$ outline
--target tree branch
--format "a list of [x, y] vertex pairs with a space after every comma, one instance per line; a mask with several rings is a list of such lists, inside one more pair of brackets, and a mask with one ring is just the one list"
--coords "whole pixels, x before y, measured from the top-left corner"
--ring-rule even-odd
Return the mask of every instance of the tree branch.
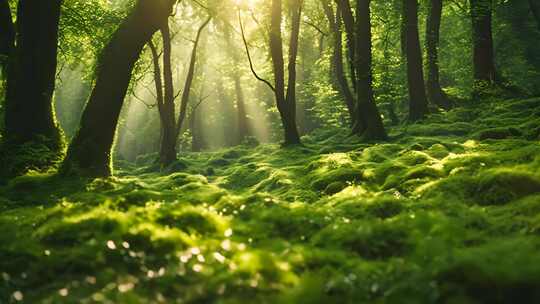
[[260, 81], [266, 84], [271, 90], [275, 92], [275, 89], [270, 82], [260, 77], [256, 72], [253, 65], [252, 59], [250, 54], [249, 49], [245, 35], [244, 29], [242, 21], [241, 14], [240, 10], [238, 10], [238, 15], [239, 23], [241, 31], [242, 38], [246, 52], [249, 61], [250, 69], [255, 78]]

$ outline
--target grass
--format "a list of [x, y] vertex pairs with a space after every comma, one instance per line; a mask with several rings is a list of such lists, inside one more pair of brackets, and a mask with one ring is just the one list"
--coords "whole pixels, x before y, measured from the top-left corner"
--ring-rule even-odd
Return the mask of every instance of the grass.
[[434, 114], [421, 123], [396, 127], [390, 130], [391, 141], [366, 144], [340, 130], [317, 132], [304, 137], [305, 146], [282, 149], [277, 145], [241, 146], [215, 152], [185, 153], [176, 164], [160, 172], [152, 164], [153, 156], [140, 157], [136, 164], [118, 163], [116, 178], [90, 180], [66, 180], [49, 173], [34, 172], [12, 180], [0, 189], [0, 303], [53, 303], [510, 303], [532, 303], [540, 301], [540, 178], [540, 99], [502, 101], [463, 106], [446, 113]]

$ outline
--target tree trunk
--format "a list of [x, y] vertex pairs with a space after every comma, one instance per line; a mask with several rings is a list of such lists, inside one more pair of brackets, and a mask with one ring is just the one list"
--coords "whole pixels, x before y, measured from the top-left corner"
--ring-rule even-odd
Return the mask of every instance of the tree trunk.
[[365, 140], [383, 140], [387, 138], [387, 135], [383, 125], [381, 116], [375, 102], [372, 84], [372, 38], [371, 29], [370, 0], [357, 0], [356, 13], [357, 20], [356, 21], [356, 50], [357, 86], [357, 106], [356, 111], [357, 119], [357, 123], [353, 130], [354, 133], [360, 136]]
[[450, 101], [442, 89], [440, 83], [439, 63], [438, 54], [441, 20], [443, 5], [443, 0], [430, 0], [426, 24], [426, 41], [427, 63], [428, 66], [427, 71], [427, 95], [429, 102], [442, 108], [446, 109], [450, 109]]
[[237, 115], [237, 133], [236, 140], [237, 144], [241, 144], [246, 137], [250, 136], [250, 128], [246, 110], [244, 94], [242, 87], [241, 76], [239, 68], [240, 62], [236, 49], [235, 45], [232, 43], [230, 33], [228, 26], [225, 26], [224, 30], [225, 38], [229, 55], [234, 63], [232, 74], [233, 81], [235, 86]]
[[422, 55], [419, 38], [418, 25], [418, 4], [417, 0], [403, 0], [402, 27], [402, 48], [405, 52], [405, 56], [407, 63], [407, 73], [409, 96], [409, 120], [416, 121], [424, 118], [428, 111], [428, 103], [425, 88], [423, 73]]
[[487, 86], [494, 85], [497, 81], [497, 75], [495, 66], [493, 45], [492, 28], [492, 0], [470, 0], [473, 31], [473, 46], [474, 84], [474, 91], [477, 93], [481, 91]]
[[203, 30], [210, 21], [212, 17], [208, 17], [204, 23], [199, 27], [193, 47], [192, 51], [188, 70], [182, 94], [179, 115], [176, 123], [175, 142], [178, 141], [179, 135], [187, 113], [187, 106], [189, 101], [191, 88], [194, 77], [195, 68], [197, 55], [197, 49], [200, 39], [201, 34]]
[[352, 125], [354, 125], [355, 117], [354, 112], [355, 102], [345, 74], [343, 62], [343, 52], [341, 24], [341, 15], [338, 10], [335, 15], [331, 6], [328, 0], [322, 0], [323, 8], [329, 23], [332, 34], [333, 50], [331, 61], [332, 69], [331, 79], [335, 77], [338, 91], [343, 98], [348, 111], [349, 117]]
[[534, 18], [535, 19], [539, 30], [540, 30], [540, 3], [537, 1], [539, 0], [528, 0], [530, 8]]
[[171, 58], [172, 57], [171, 40], [170, 31], [168, 23], [167, 21], [160, 30], [163, 43], [163, 59], [164, 101], [160, 114], [163, 125], [163, 135], [160, 148], [160, 163], [162, 167], [165, 167], [177, 160], [177, 151], [176, 147], [177, 143], [177, 138], [175, 132], [176, 123], [175, 118], [175, 101], [173, 81]]
[[2, 78], [0, 78], [1, 82], [5, 76], [7, 71], [7, 67], [8, 59], [15, 45], [15, 30], [14, 25], [12, 19], [11, 10], [9, 5], [8, 0], [0, 0], [0, 73], [2, 73]]
[[67, 156], [62, 167], [62, 172], [80, 174], [88, 176], [112, 176], [111, 154], [119, 116], [130, 80], [133, 68], [144, 46], [167, 19], [176, 0], [138, 0], [130, 15], [125, 19], [116, 31], [100, 56], [96, 79], [96, 83], [82, 116], [80, 129], [69, 147]]
[[44, 142], [52, 152], [60, 153], [63, 146], [61, 133], [55, 120], [52, 99], [55, 83], [57, 60], [58, 28], [60, 13], [61, 0], [38, 1], [26, 0], [19, 0], [17, 15], [17, 41], [9, 65], [7, 88], [7, 97], [5, 103], [5, 134], [8, 141], [17, 144], [32, 142]]
[[293, 0], [290, 5], [291, 15], [291, 31], [289, 44], [288, 65], [288, 81], [286, 95], [286, 110], [290, 126], [288, 127], [289, 131], [285, 141], [294, 144], [299, 144], [300, 142], [299, 134], [296, 119], [297, 114], [296, 104], [297, 106], [296, 97], [296, 82], [297, 76], [296, 63], [298, 51], [298, 45], [300, 29], [300, 24], [302, 9], [302, 0]]
[[[290, 145], [299, 144], [300, 140], [295, 119], [295, 104], [288, 104], [296, 101], [285, 97], [285, 79], [284, 72], [283, 45], [281, 33], [282, 9], [281, 0], [272, 0], [271, 9], [271, 17], [269, 38], [270, 42], [270, 50], [274, 75], [274, 91], [277, 107], [281, 118], [284, 131], [284, 145]], [[300, 16], [298, 16], [298, 24], [295, 26], [296, 20], [293, 20], [293, 29], [291, 35], [291, 42], [297, 46], [290, 46], [290, 51], [297, 47], [298, 35], [294, 33], [295, 27], [299, 29], [299, 22]], [[294, 62], [296, 58], [296, 54], [294, 54]], [[291, 53], [288, 58], [292, 58]], [[289, 67], [291, 66], [291, 62], [289, 62]], [[289, 84], [292, 82], [289, 79]], [[289, 93], [286, 94], [290, 97]]]
[[355, 33], [355, 22], [349, 0], [335, 0], [337, 5], [337, 9], [342, 18], [345, 30], [346, 36], [347, 50], [348, 60], [349, 66], [350, 78], [352, 85], [354, 91], [356, 91], [356, 66], [355, 68], [356, 60], [355, 58], [356, 54], [355, 46], [356, 42]]

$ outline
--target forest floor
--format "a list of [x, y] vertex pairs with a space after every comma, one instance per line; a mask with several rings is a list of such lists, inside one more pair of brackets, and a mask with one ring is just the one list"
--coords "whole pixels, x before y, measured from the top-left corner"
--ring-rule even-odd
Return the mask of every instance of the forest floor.
[[134, 164], [122, 163], [114, 179], [66, 180], [51, 174], [30, 174], [13, 180], [0, 188], [0, 303], [55, 303], [540, 303], [540, 132], [540, 99], [483, 102], [463, 106], [443, 114], [434, 114], [421, 123], [391, 128], [391, 141], [375, 144], [362, 144], [342, 130], [319, 131], [304, 137], [305, 146], [282, 149], [277, 145], [241, 146], [216, 152], [186, 154], [165, 172], [157, 173], [150, 156], [141, 158]]

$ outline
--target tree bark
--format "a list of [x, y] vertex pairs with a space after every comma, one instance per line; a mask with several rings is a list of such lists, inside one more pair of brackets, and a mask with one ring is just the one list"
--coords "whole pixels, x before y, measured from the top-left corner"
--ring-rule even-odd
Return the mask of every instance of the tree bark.
[[328, 0], [322, 0], [322, 3], [325, 14], [329, 23], [332, 34], [333, 51], [332, 54], [331, 63], [332, 69], [331, 78], [335, 77], [337, 83], [336, 87], [343, 99], [347, 108], [351, 124], [354, 125], [355, 117], [354, 112], [355, 102], [345, 74], [343, 62], [343, 52], [341, 24], [341, 15], [338, 10], [334, 16], [334, 12]]
[[540, 30], [540, 2], [539, 4], [538, 0], [528, 0], [531, 11], [536, 22], [539, 30]]
[[167, 19], [176, 0], [138, 0], [129, 16], [125, 19], [116, 31], [100, 56], [96, 79], [96, 83], [82, 116], [80, 128], [70, 146], [62, 167], [62, 173], [72, 173], [95, 177], [112, 175], [113, 171], [111, 165], [112, 158], [111, 154], [119, 116], [124, 100], [134, 66], [140, 55], [144, 46]]
[[473, 31], [473, 50], [474, 87], [474, 91], [478, 92], [487, 86], [489, 86], [497, 83], [497, 74], [495, 66], [493, 45], [492, 28], [492, 0], [470, 0]]
[[[281, 0], [272, 0], [271, 9], [271, 17], [269, 39], [270, 50], [274, 75], [274, 91], [277, 107], [281, 118], [284, 131], [284, 145], [292, 145], [301, 143], [297, 128], [295, 118], [296, 107], [294, 98], [290, 99], [294, 94], [291, 97], [292, 92], [285, 95], [285, 83], [283, 51], [283, 44], [281, 32], [282, 14], [282, 5]], [[294, 32], [299, 30], [300, 12], [298, 12], [297, 20], [292, 20], [291, 44], [290, 48], [290, 52], [297, 48], [298, 36]], [[295, 67], [296, 54], [289, 53], [289, 69], [291, 66], [291, 58], [293, 63], [292, 67]], [[290, 9], [295, 10], [296, 4]], [[295, 71], [293, 71], [293, 77], [295, 77]], [[291, 72], [289, 72], [289, 77], [291, 76]], [[289, 85], [291, 84], [291, 80], [289, 80]]]
[[372, 81], [372, 42], [371, 25], [370, 0], [357, 0], [356, 13], [356, 46], [357, 88], [357, 106], [355, 112], [357, 116], [357, 123], [353, 129], [353, 133], [357, 134], [365, 140], [385, 140], [387, 137], [379, 111], [375, 103]]
[[441, 88], [440, 82], [439, 63], [438, 52], [440, 36], [440, 29], [443, 4], [443, 0], [429, 0], [429, 7], [426, 24], [426, 42], [427, 64], [427, 95], [429, 102], [442, 108], [446, 109], [450, 109], [450, 102], [448, 98]]
[[347, 50], [350, 78], [352, 85], [354, 91], [356, 91], [356, 86], [357, 82], [356, 77], [356, 68], [355, 66], [356, 62], [355, 55], [356, 57], [355, 43], [356, 45], [355, 30], [355, 21], [349, 1], [350, 0], [335, 0], [337, 5], [337, 9], [342, 18], [345, 30], [346, 36]]
[[418, 28], [418, 4], [417, 0], [403, 0], [402, 25], [402, 48], [405, 52], [405, 57], [407, 64], [407, 73], [409, 96], [409, 120], [414, 121], [420, 120], [426, 116], [428, 112], [428, 103], [425, 88], [423, 72], [422, 54], [420, 44]]
[[34, 0], [19, 0], [17, 15], [17, 29], [16, 45], [9, 62], [7, 89], [7, 97], [5, 103], [5, 133], [7, 141], [16, 144], [21, 144], [31, 142], [40, 142], [46, 144], [51, 151], [59, 153], [63, 146], [62, 136], [55, 119], [52, 101], [55, 83], [57, 60], [58, 28], [60, 13], [61, 0], [40, 1]]
[[[8, 0], [0, 0], [0, 73], [2, 73], [2, 78], [6, 76], [8, 59], [15, 45], [15, 30], [14, 25], [12, 19], [11, 10], [9, 5]], [[0, 81], [3, 81], [1, 78]]]

